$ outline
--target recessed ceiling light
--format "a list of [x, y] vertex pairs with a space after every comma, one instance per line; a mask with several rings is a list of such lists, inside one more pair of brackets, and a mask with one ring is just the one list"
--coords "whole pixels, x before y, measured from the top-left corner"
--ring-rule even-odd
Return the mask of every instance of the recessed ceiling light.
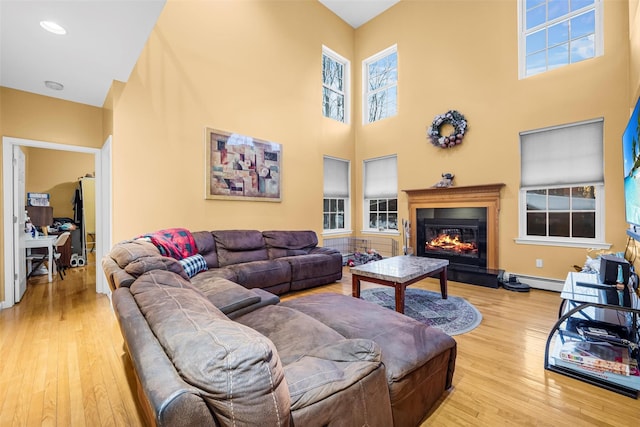
[[52, 21], [40, 21], [40, 26], [44, 29], [54, 34], [60, 35], [64, 35], [67, 31], [63, 27], [56, 23]]
[[46, 87], [50, 89], [59, 91], [64, 89], [64, 85], [58, 82], [52, 81], [45, 81], [44, 83]]

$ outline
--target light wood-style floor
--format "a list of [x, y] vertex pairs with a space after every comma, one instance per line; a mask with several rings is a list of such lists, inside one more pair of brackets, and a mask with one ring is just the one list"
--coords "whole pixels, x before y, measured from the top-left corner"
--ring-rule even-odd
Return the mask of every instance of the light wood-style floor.
[[[95, 294], [95, 264], [70, 270], [64, 281], [57, 280], [50, 284], [43, 278], [32, 279], [23, 300], [13, 308], [0, 311], [0, 426], [46, 425], [71, 426], [142, 426], [142, 417], [132, 387], [133, 379], [130, 364], [123, 351], [123, 342], [108, 297]], [[465, 298], [477, 307], [484, 316], [481, 325], [469, 333], [457, 336], [458, 354], [453, 389], [446, 393], [422, 426], [640, 426], [640, 401], [543, 370], [544, 347], [548, 331], [554, 323], [560, 301], [558, 293], [534, 290], [529, 293], [518, 293], [450, 282], [448, 293]], [[342, 282], [283, 297], [290, 298], [309, 293], [334, 292], [350, 294], [350, 276], [346, 268]], [[439, 291], [437, 280], [427, 279], [413, 286]]]

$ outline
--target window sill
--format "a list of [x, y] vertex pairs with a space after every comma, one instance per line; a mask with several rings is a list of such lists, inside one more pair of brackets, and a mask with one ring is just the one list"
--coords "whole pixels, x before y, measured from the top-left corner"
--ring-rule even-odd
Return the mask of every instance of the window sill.
[[320, 235], [325, 236], [331, 236], [347, 234], [348, 235], [352, 234], [352, 230], [342, 229], [338, 230], [323, 230], [322, 234]]
[[400, 234], [398, 230], [380, 230], [364, 229], [366, 230], [361, 230], [361, 233], [364, 234], [387, 235], [394, 236], [399, 236]]
[[517, 238], [513, 240], [518, 244], [549, 246], [567, 247], [580, 248], [586, 248], [588, 249], [592, 248], [601, 249], [610, 249], [612, 245], [609, 243], [604, 242], [586, 241], [557, 240], [538, 239], [527, 237], [523, 238]]

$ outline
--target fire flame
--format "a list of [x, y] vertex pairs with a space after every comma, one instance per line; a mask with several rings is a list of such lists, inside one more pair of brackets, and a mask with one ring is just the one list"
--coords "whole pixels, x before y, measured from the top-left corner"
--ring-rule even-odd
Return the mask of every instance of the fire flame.
[[458, 235], [452, 237], [448, 234], [444, 233], [439, 235], [426, 244], [426, 250], [445, 250], [460, 253], [477, 252], [477, 247], [475, 243], [471, 243], [461, 242]]

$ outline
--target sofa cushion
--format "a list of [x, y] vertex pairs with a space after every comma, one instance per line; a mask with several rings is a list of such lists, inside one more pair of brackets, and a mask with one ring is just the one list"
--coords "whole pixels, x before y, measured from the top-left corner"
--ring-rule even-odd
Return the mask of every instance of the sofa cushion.
[[284, 426], [289, 424], [290, 397], [282, 366], [275, 347], [271, 341], [256, 331], [228, 318], [197, 292], [193, 292], [189, 283], [175, 274], [164, 271], [151, 271], [141, 276], [131, 287], [131, 291], [140, 309], [158, 340], [184, 380], [202, 390], [202, 396], [222, 426], [250, 425], [259, 420], [266, 425]]
[[225, 268], [210, 268], [207, 270], [199, 273], [190, 279], [191, 283], [197, 286], [208, 281], [223, 278], [237, 283], [237, 277], [235, 272], [226, 266]]
[[190, 278], [202, 271], [206, 271], [208, 269], [206, 260], [202, 255], [198, 254], [182, 259], [179, 262], [187, 276]]
[[292, 281], [297, 281], [319, 277], [323, 277], [330, 273], [337, 272], [342, 270], [342, 257], [334, 257], [322, 254], [312, 254], [308, 255], [291, 256], [282, 258], [278, 260], [286, 261], [291, 265], [292, 271]]
[[267, 288], [278, 285], [286, 284], [288, 289], [291, 279], [291, 268], [289, 263], [285, 261], [274, 260], [268, 261], [257, 261], [231, 265], [227, 267], [236, 273], [236, 282], [248, 288]]
[[318, 242], [316, 233], [313, 231], [287, 231], [273, 230], [271, 231], [263, 231], [263, 235], [267, 246], [270, 259], [273, 259], [288, 256], [302, 255], [307, 254], [309, 250], [317, 246]]
[[278, 353], [283, 364], [291, 398], [291, 410], [311, 405], [336, 393], [364, 377], [377, 368], [380, 363], [380, 349], [372, 340], [346, 340], [343, 336], [315, 319], [295, 310], [277, 305], [266, 307], [237, 318], [236, 321], [254, 329], [270, 339], [278, 349]]
[[224, 230], [220, 231], [213, 231], [212, 234], [215, 239], [219, 266], [221, 267], [254, 261], [267, 260], [268, 258], [267, 250], [262, 233], [255, 230]]
[[158, 255], [154, 256], [145, 256], [132, 261], [124, 268], [125, 272], [136, 278], [149, 271], [156, 270], [162, 270], [175, 273], [187, 280], [189, 277], [178, 260], [171, 258]]
[[203, 256], [207, 262], [207, 268], [215, 268], [219, 267], [217, 254], [216, 249], [215, 240], [213, 236], [210, 231], [198, 231], [192, 233], [192, 234], [197, 246], [199, 254]]
[[246, 288], [238, 284], [222, 278], [200, 282], [196, 286], [208, 299], [212, 303], [225, 314], [233, 312], [257, 303], [261, 300], [260, 296], [253, 291]]
[[128, 264], [137, 259], [150, 256], [159, 256], [160, 253], [156, 247], [149, 241], [142, 239], [138, 239], [136, 240], [124, 241], [117, 244], [113, 247], [109, 254], [110, 257], [117, 263], [120, 268], [125, 268]]

